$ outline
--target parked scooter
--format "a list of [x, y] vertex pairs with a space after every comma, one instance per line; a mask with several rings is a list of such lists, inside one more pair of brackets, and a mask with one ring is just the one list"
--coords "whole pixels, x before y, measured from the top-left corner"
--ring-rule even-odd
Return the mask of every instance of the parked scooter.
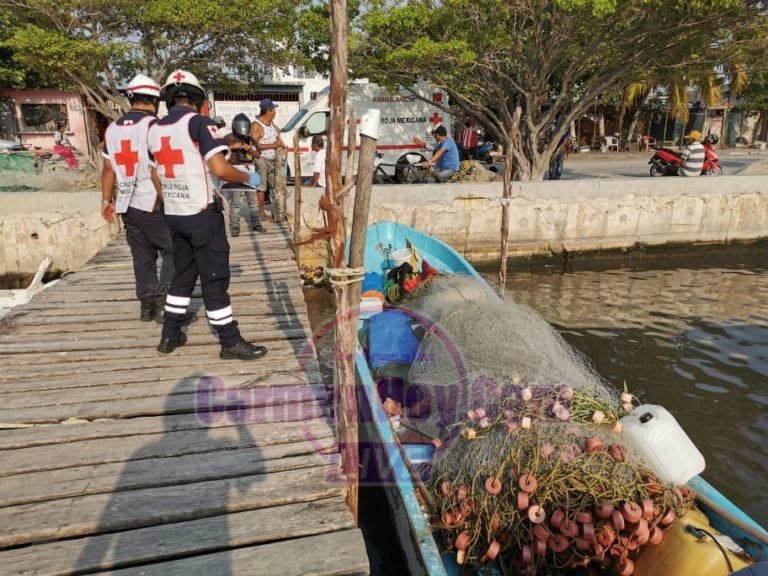
[[494, 161], [493, 157], [491, 154], [494, 148], [494, 143], [491, 141], [487, 141], [477, 147], [472, 159], [488, 164], [492, 164]]
[[[653, 157], [649, 160], [650, 167], [650, 175], [654, 177], [665, 176], [673, 176], [678, 175], [682, 161], [680, 153], [670, 149], [659, 147], [654, 147], [655, 153]], [[722, 169], [719, 163], [719, 159], [712, 146], [719, 141], [719, 137], [715, 134], [711, 134], [702, 141], [705, 151], [705, 159], [702, 170], [701, 175], [714, 176], [722, 175]]]

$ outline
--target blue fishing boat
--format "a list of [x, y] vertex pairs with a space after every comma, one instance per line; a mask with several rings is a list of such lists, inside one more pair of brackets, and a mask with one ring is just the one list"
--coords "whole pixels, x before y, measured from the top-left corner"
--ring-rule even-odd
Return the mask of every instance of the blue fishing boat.
[[[457, 564], [456, 550], [443, 545], [439, 533], [433, 532], [425, 501], [425, 485], [419, 481], [418, 469], [432, 460], [436, 448], [433, 444], [401, 441], [390, 414], [385, 411], [380, 393], [363, 346], [358, 347], [355, 361], [359, 384], [359, 394], [362, 482], [375, 482], [383, 486], [388, 500], [391, 519], [410, 574], [437, 576], [468, 573]], [[689, 522], [675, 522], [679, 529], [678, 540], [661, 553], [661, 547], [648, 547], [642, 553], [635, 572], [644, 576], [699, 576], [736, 573], [743, 574], [768, 574], [767, 564], [761, 561], [768, 557], [768, 533], [701, 476], [696, 476], [687, 483], [696, 492], [696, 508], [692, 511]], [[418, 254], [442, 274], [460, 274], [474, 278], [485, 286], [486, 282], [458, 252], [443, 242], [414, 228], [394, 222], [385, 221], [372, 224], [367, 231], [364, 264], [366, 272], [383, 275], [397, 265], [398, 254], [407, 249]], [[734, 562], [720, 543], [721, 534], [738, 543], [755, 562]], [[709, 540], [708, 548], [719, 549], [723, 555], [707, 563], [702, 542], [714, 534], [717, 541]], [[368, 342], [371, 321], [368, 314], [361, 314], [360, 335], [362, 341]], [[484, 565], [487, 574], [512, 574], [491, 563]], [[372, 473], [367, 468], [373, 464], [376, 471]], [[720, 563], [714, 568], [712, 562]]]

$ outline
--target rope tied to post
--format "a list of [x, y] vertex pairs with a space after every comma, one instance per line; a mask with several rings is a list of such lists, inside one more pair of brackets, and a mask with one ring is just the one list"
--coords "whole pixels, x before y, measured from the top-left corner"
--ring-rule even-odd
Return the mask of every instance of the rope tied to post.
[[348, 268], [328, 268], [326, 271], [332, 285], [337, 286], [348, 285], [363, 281], [362, 280], [365, 273], [365, 267], [355, 268]]

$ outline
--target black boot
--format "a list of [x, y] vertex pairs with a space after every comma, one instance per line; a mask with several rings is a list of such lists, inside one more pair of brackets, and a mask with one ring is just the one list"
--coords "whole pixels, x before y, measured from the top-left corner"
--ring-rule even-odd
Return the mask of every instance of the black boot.
[[154, 319], [156, 314], [156, 302], [154, 298], [141, 299], [140, 321], [148, 322]]
[[177, 348], [184, 345], [187, 341], [187, 335], [183, 332], [179, 332], [176, 336], [170, 337], [162, 337], [160, 342], [157, 347], [157, 351], [166, 354], [172, 353]]
[[220, 353], [220, 359], [226, 359], [253, 360], [263, 357], [267, 354], [267, 348], [263, 346], [256, 346], [246, 341], [241, 339], [242, 340], [233, 346], [227, 347], [222, 345]]
[[157, 295], [155, 301], [156, 307], [154, 319], [157, 321], [155, 322], [162, 324], [164, 321], [164, 311], [165, 307], [166, 295]]

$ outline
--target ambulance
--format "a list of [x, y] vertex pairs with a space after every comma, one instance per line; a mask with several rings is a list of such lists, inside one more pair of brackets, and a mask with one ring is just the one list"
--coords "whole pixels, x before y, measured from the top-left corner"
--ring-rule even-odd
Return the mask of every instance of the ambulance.
[[[439, 125], [445, 126], [449, 136], [451, 132], [451, 118], [442, 109], [448, 105], [447, 93], [420, 83], [412, 89], [425, 99], [416, 98], [409, 90], [403, 89], [393, 92], [372, 83], [349, 83], [348, 88], [346, 106], [347, 117], [354, 109], [358, 122], [357, 146], [359, 147], [359, 119], [367, 109], [379, 109], [381, 114], [380, 129], [376, 149], [380, 156], [379, 167], [395, 180], [403, 182], [402, 166], [425, 160], [432, 154], [414, 142], [415, 137], [432, 144], [436, 143], [430, 133]], [[313, 174], [313, 154], [310, 148], [312, 136], [320, 134], [326, 135], [330, 117], [330, 85], [313, 96], [281, 129], [281, 139], [288, 148], [287, 165], [289, 179], [294, 177], [294, 153], [293, 142], [294, 134], [299, 133], [299, 149], [301, 153], [301, 172], [303, 179]], [[345, 129], [345, 150], [347, 133]]]

